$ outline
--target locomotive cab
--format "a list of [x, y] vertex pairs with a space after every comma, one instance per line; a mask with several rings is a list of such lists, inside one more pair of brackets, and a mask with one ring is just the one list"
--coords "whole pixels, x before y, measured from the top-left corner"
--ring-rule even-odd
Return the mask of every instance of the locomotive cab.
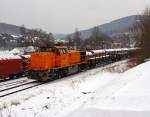
[[68, 51], [67, 47], [63, 46], [55, 46], [56, 54], [55, 60], [56, 58], [55, 63], [56, 67], [61, 67], [59, 68], [64, 67], [70, 66], [69, 65], [69, 63], [68, 58], [69, 60], [68, 55]]
[[56, 51], [57, 56], [58, 55], [62, 55], [68, 53], [68, 51], [67, 47], [61, 47], [57, 46], [55, 47]]

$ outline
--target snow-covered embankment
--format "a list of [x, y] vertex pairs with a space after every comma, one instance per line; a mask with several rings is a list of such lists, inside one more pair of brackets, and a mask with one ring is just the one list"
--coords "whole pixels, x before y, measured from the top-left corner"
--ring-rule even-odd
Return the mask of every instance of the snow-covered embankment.
[[69, 114], [68, 117], [78, 117], [82, 116], [87, 117], [149, 117], [150, 115], [150, 70], [149, 72], [150, 66], [150, 62], [146, 62], [146, 63], [140, 65], [122, 74], [115, 76], [117, 77], [106, 85], [102, 86], [100, 85], [93, 95], [89, 96], [89, 97], [84, 104], [80, 106], [80, 107]]

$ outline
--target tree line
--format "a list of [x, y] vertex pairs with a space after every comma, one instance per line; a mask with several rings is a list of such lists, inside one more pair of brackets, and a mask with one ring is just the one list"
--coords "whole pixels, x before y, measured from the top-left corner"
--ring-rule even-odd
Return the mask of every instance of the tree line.
[[131, 32], [132, 32], [136, 40], [137, 45], [136, 43], [136, 45], [139, 49], [139, 53], [138, 58], [142, 59], [140, 60], [142, 61], [148, 58], [150, 58], [150, 7], [148, 7], [138, 16], [137, 16], [135, 25], [131, 28]]
[[41, 47], [45, 47], [49, 46], [54, 45], [54, 40], [55, 40], [52, 33], [46, 33], [48, 32], [41, 30], [43, 29], [27, 29], [23, 26], [21, 26], [20, 29], [21, 36], [18, 43], [18, 46], [28, 46]]
[[0, 36], [0, 49], [12, 49], [16, 47], [25, 47], [29, 46], [38, 47], [46, 47], [54, 45], [54, 42], [55, 40], [52, 33], [46, 33], [48, 32], [41, 30], [43, 29], [28, 29], [24, 26], [21, 26], [19, 30], [20, 30], [20, 35], [15, 36], [10, 34], [5, 33], [1, 33]]
[[87, 49], [86, 50], [98, 49], [102, 49], [111, 48], [112, 39], [108, 36], [101, 32], [98, 27], [94, 27], [92, 30], [91, 36], [87, 37], [89, 38], [83, 39], [80, 32], [80, 30], [79, 32], [77, 28], [76, 30], [73, 35], [74, 36], [68, 35], [66, 38], [67, 41], [68, 39], [68, 44], [70, 48], [79, 49], [77, 50], [85, 49], [83, 50]]

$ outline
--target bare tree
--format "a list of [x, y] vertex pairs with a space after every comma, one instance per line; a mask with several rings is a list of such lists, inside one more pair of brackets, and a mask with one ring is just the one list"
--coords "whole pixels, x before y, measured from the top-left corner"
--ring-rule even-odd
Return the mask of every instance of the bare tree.
[[44, 47], [50, 46], [54, 44], [54, 38], [52, 33], [48, 33], [44, 31], [41, 29], [26, 29], [23, 25], [20, 29], [21, 34], [22, 36], [20, 40], [22, 42], [19, 42], [21, 46], [26, 46], [24, 47], [29, 46]]
[[140, 54], [142, 59], [145, 59], [150, 57], [150, 9], [148, 6], [143, 12], [142, 14], [137, 17], [137, 21], [134, 27], [133, 28], [132, 32], [133, 32], [136, 38], [137, 44], [137, 46], [141, 48]]
[[69, 49], [72, 49], [74, 46], [74, 41], [71, 37], [71, 35], [67, 35], [66, 38], [67, 42], [68, 40], [68, 45]]
[[82, 44], [81, 40], [82, 41], [80, 32], [78, 30], [77, 28], [74, 34], [73, 40], [75, 48], [76, 49], [80, 49], [81, 47], [81, 42]]
[[100, 31], [98, 27], [94, 27], [92, 31], [92, 33], [90, 37], [88, 39], [84, 40], [83, 46], [85, 47], [83, 48], [90, 49], [103, 49], [110, 48], [110, 46], [112, 39]]

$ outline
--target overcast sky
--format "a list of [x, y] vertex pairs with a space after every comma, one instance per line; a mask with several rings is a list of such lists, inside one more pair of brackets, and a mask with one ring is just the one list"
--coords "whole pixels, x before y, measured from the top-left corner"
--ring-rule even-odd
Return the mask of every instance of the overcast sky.
[[150, 0], [0, 0], [0, 22], [4, 22], [12, 24], [20, 25], [24, 24], [26, 26], [30, 28], [41, 28], [44, 30], [54, 33], [68, 33], [72, 32], [77, 28], [81, 30], [84, 29], [90, 28], [94, 26], [109, 22], [109, 21], [126, 16], [140, 13], [144, 8], [150, 4]]

